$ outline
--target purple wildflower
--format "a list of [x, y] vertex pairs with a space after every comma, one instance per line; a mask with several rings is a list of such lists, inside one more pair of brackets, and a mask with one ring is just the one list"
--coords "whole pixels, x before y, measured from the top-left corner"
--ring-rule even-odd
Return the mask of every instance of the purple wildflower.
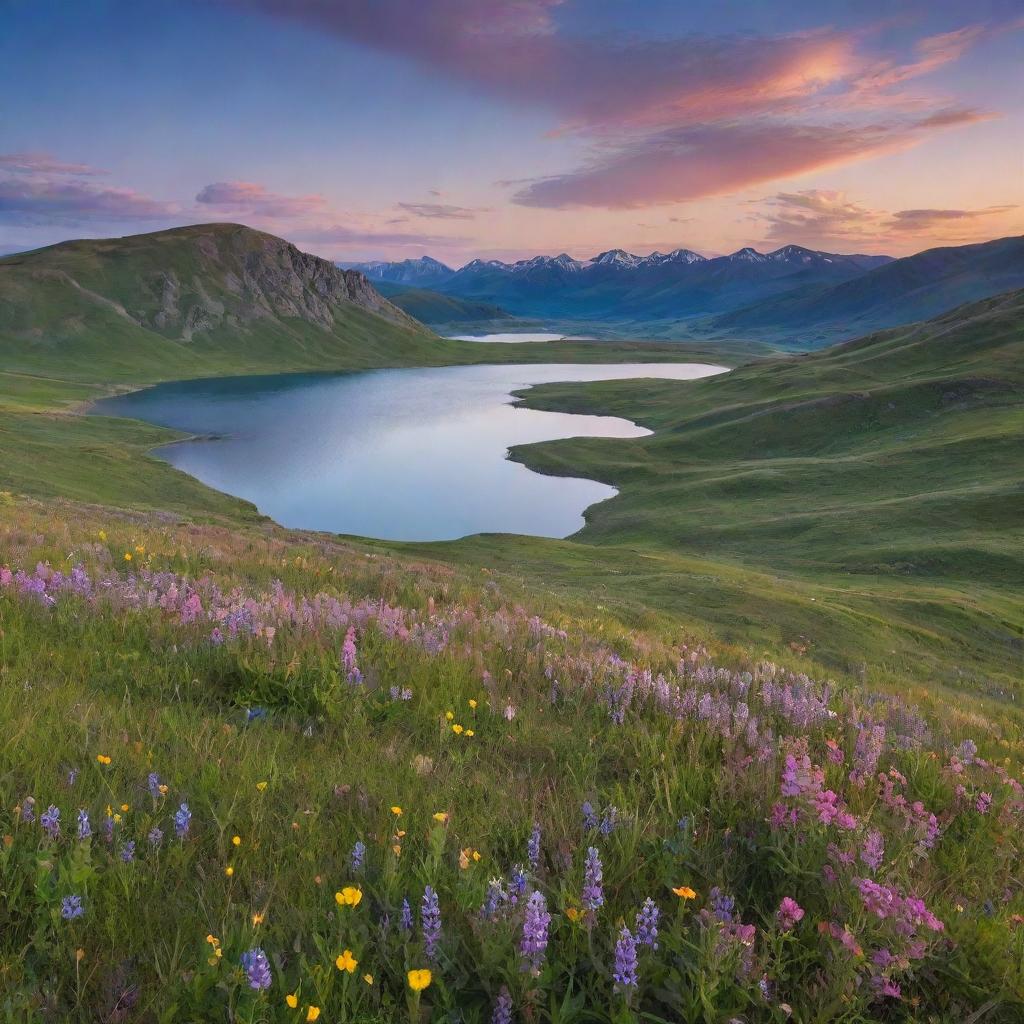
[[494, 1006], [492, 1017], [491, 1024], [511, 1024], [512, 1020], [512, 1000], [507, 987], [503, 985], [500, 990]]
[[74, 786], [80, 770], [76, 768], [70, 768], [66, 774], [66, 783], [69, 788]]
[[160, 788], [161, 783], [158, 774], [154, 772], [148, 774], [147, 782], [147, 786], [151, 796], [154, 800], [158, 800], [161, 797]]
[[187, 803], [182, 803], [179, 809], [174, 816], [175, 833], [179, 839], [185, 839], [189, 832], [192, 815], [188, 807]]
[[638, 967], [636, 941], [628, 928], [624, 926], [621, 930], [616, 944], [613, 977], [618, 990], [626, 990], [637, 987], [638, 981]]
[[163, 831], [158, 827], [154, 826], [148, 833], [147, 839], [151, 847], [157, 848], [161, 845], [163, 838]]
[[60, 809], [54, 805], [50, 805], [40, 818], [40, 823], [50, 839], [54, 840], [58, 838], [60, 834]]
[[596, 911], [603, 905], [604, 901], [602, 882], [603, 878], [603, 871], [599, 853], [595, 847], [589, 847], [586, 854], [584, 883], [582, 893], [582, 903], [587, 910]]
[[865, 838], [860, 854], [861, 861], [873, 871], [877, 870], [881, 864], [884, 856], [884, 839], [880, 830], [872, 830]]
[[975, 806], [978, 813], [984, 815], [989, 811], [993, 799], [991, 794], [987, 792], [981, 792], [977, 798]]
[[539, 865], [541, 845], [541, 830], [538, 823], [534, 823], [532, 831], [527, 844], [528, 861], [532, 870], [536, 871]]
[[508, 889], [508, 895], [510, 902], [515, 903], [525, 894], [528, 883], [526, 873], [521, 864], [516, 864], [510, 873]]
[[413, 918], [411, 908], [407, 898], [403, 898], [401, 910], [401, 929], [406, 932], [411, 932], [413, 928]]
[[221, 646], [224, 642], [224, 637], [219, 627], [214, 627], [210, 635], [210, 642], [215, 646]]
[[69, 921], [79, 918], [84, 915], [84, 909], [81, 896], [75, 895], [70, 895], [63, 898], [60, 912], [63, 919]]
[[528, 970], [535, 976], [539, 975], [544, 959], [548, 942], [548, 929], [551, 917], [547, 910], [545, 897], [540, 891], [533, 891], [527, 902], [520, 948], [520, 952], [524, 960], [524, 970]]
[[803, 917], [805, 912], [794, 899], [787, 896], [782, 899], [776, 914], [777, 920], [782, 930], [787, 931], [791, 930]]
[[421, 926], [423, 934], [424, 953], [428, 960], [435, 960], [437, 955], [437, 948], [441, 935], [441, 916], [438, 897], [432, 887], [428, 885], [425, 889], [421, 905]]
[[136, 845], [134, 840], [127, 840], [122, 846], [120, 852], [120, 859], [125, 863], [132, 863], [135, 858], [135, 851]]
[[585, 831], [592, 831], [598, 827], [598, 818], [592, 805], [589, 801], [585, 801], [582, 806], [583, 827]]
[[22, 804], [20, 816], [21, 822], [26, 823], [34, 822], [35, 816], [35, 799], [31, 796], [26, 796]]
[[79, 840], [83, 841], [91, 836], [92, 832], [87, 811], [83, 809], [79, 809], [77, 817], [77, 835]]
[[354, 845], [350, 853], [349, 860], [351, 870], [356, 873], [360, 872], [364, 865], [366, 847], [362, 841], [357, 841]]
[[604, 812], [599, 827], [600, 833], [604, 836], [610, 835], [614, 830], [616, 826], [618, 817], [618, 809], [613, 805], [609, 805]]
[[732, 922], [735, 905], [734, 898], [722, 892], [720, 888], [716, 886], [710, 890], [708, 898], [712, 914], [721, 922], [727, 924]]
[[357, 651], [355, 639], [355, 627], [351, 626], [347, 630], [342, 649], [342, 665], [347, 681], [353, 685], [361, 685], [363, 677], [357, 663]]
[[242, 954], [241, 959], [241, 964], [247, 976], [249, 986], [253, 989], [258, 991], [268, 989], [272, 983], [272, 976], [269, 961], [264, 951], [258, 946]]
[[484, 904], [481, 909], [481, 914], [485, 919], [494, 920], [508, 898], [502, 878], [493, 878], [488, 883]]
[[636, 917], [636, 937], [638, 944], [649, 947], [654, 950], [658, 950], [658, 924], [660, 912], [653, 899], [647, 897]]

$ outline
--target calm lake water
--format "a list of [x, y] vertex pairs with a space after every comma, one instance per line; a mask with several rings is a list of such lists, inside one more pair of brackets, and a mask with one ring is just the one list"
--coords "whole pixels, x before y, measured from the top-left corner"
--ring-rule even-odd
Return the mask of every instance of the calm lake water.
[[563, 338], [563, 334], [541, 333], [490, 333], [492, 334], [474, 335], [467, 334], [451, 336], [451, 340], [458, 340], [488, 343], [512, 343], [557, 341]]
[[540, 475], [506, 458], [511, 445], [578, 436], [636, 438], [649, 432], [624, 419], [537, 411], [512, 407], [510, 392], [536, 383], [645, 377], [693, 379], [725, 371], [722, 367], [700, 364], [559, 365], [545, 364], [383, 370], [345, 374], [295, 374], [168, 383], [96, 403], [94, 413], [138, 419], [213, 438], [190, 440], [159, 448], [157, 455], [214, 488], [253, 502], [261, 511], [283, 525], [394, 540], [444, 540], [482, 532], [505, 532], [552, 537], [566, 537], [584, 526], [583, 509], [616, 494], [615, 489], [594, 481]]

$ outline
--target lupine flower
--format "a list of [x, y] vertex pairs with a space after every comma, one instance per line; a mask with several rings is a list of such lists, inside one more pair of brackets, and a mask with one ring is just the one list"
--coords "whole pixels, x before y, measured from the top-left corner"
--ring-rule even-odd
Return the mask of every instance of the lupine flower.
[[491, 1024], [511, 1024], [512, 1020], [512, 1000], [507, 987], [503, 985], [500, 990], [494, 1005], [494, 1008], [491, 1020]]
[[585, 831], [591, 831], [597, 828], [599, 823], [596, 813], [592, 805], [589, 801], [585, 801], [581, 807], [583, 822], [583, 827]]
[[120, 852], [120, 859], [125, 863], [130, 863], [134, 861], [136, 843], [132, 840], [128, 840], [122, 846]]
[[77, 835], [79, 840], [83, 841], [91, 836], [92, 832], [87, 811], [83, 809], [79, 809], [77, 817]]
[[616, 826], [618, 817], [618, 809], [613, 805], [609, 805], [605, 810], [600, 823], [599, 830], [603, 836], [608, 836], [613, 832]]
[[720, 921], [727, 924], [732, 921], [735, 902], [734, 898], [722, 892], [720, 888], [716, 886], [710, 890], [708, 897], [711, 913]]
[[66, 774], [66, 783], [69, 788], [74, 786], [80, 770], [76, 768], [70, 768]]
[[428, 960], [436, 960], [437, 948], [441, 935], [441, 916], [438, 897], [432, 887], [428, 885], [425, 889], [421, 905], [421, 926], [423, 934], [424, 952]]
[[26, 796], [21, 806], [20, 819], [22, 823], [29, 823], [34, 821], [35, 817], [35, 799], [31, 796]]
[[492, 920], [496, 918], [501, 908], [508, 898], [502, 878], [493, 878], [488, 883], [485, 900], [481, 909], [481, 914], [485, 919]]
[[161, 845], [163, 838], [163, 831], [158, 827], [155, 826], [148, 832], [147, 839], [151, 847], [157, 848]]
[[179, 839], [183, 839], [188, 836], [192, 815], [188, 807], [187, 803], [182, 803], [179, 809], [174, 816], [175, 833]]
[[613, 977], [617, 989], [621, 991], [637, 987], [638, 983], [638, 966], [636, 946], [636, 941], [628, 928], [624, 926], [621, 930], [616, 944]]
[[269, 961], [264, 951], [258, 946], [242, 954], [240, 962], [247, 977], [248, 983], [251, 988], [258, 991], [268, 989], [272, 983], [272, 976]]
[[401, 910], [401, 917], [400, 924], [403, 931], [411, 932], [413, 928], [413, 917], [410, 905], [407, 898], [403, 898]]
[[653, 900], [649, 896], [644, 902], [636, 917], [636, 937], [638, 944], [657, 950], [658, 946], [658, 924], [660, 913], [659, 909]]
[[594, 847], [589, 847], [586, 854], [584, 882], [582, 893], [582, 903], [587, 910], [596, 911], [602, 906], [604, 902], [602, 881], [603, 877], [603, 869], [598, 850]]
[[783, 931], [790, 931], [803, 917], [805, 912], [796, 901], [787, 896], [783, 898], [778, 908], [776, 916], [779, 924]]
[[366, 847], [362, 841], [357, 841], [354, 845], [350, 853], [349, 861], [351, 870], [355, 873], [360, 872], [364, 865]]
[[520, 952], [524, 960], [524, 970], [528, 970], [535, 976], [539, 975], [545, 955], [548, 942], [548, 929], [551, 917], [547, 910], [545, 897], [540, 891], [533, 891], [527, 902], [520, 948]]
[[527, 844], [528, 861], [532, 870], [536, 871], [538, 867], [540, 858], [541, 838], [541, 830], [539, 824], [534, 823], [532, 831]]
[[70, 895], [63, 898], [60, 912], [63, 919], [68, 921], [76, 919], [84, 915], [81, 896], [75, 895]]
[[508, 889], [508, 897], [511, 903], [516, 903], [525, 893], [528, 885], [528, 881], [526, 873], [521, 865], [516, 864], [510, 873]]
[[148, 774], [147, 782], [147, 786], [151, 796], [155, 801], [161, 796], [161, 785], [159, 777], [157, 773], [153, 772]]
[[50, 805], [47, 809], [40, 817], [40, 823], [50, 839], [54, 840], [58, 838], [60, 834], [60, 809], [54, 805]]
[[884, 856], [884, 839], [881, 832], [876, 829], [869, 832], [865, 838], [860, 854], [861, 861], [873, 870], [877, 870], [881, 864]]
[[992, 795], [987, 792], [981, 792], [977, 798], [975, 806], [978, 813], [984, 815], [989, 811], [992, 803]]

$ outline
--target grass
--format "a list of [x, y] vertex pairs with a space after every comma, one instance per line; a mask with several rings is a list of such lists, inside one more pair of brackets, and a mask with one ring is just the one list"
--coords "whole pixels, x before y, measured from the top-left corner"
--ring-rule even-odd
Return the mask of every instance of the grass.
[[[0, 749], [0, 793], [7, 815], [0, 855], [0, 1001], [6, 1020], [301, 1021], [316, 1007], [326, 1020], [489, 1021], [504, 986], [517, 1018], [548, 1022], [653, 1020], [959, 1021], [978, 1011], [993, 1021], [1016, 1021], [1024, 1004], [1019, 782], [1024, 740], [1018, 713], [945, 704], [924, 686], [896, 697], [859, 685], [825, 685], [794, 674], [807, 660], [793, 651], [773, 668], [721, 643], [709, 650], [668, 622], [641, 629], [586, 600], [524, 593], [513, 577], [367, 553], [346, 543], [264, 527], [228, 529], [7, 497], [0, 532], [0, 563], [29, 570], [26, 578], [0, 577], [0, 704], [7, 740]], [[615, 951], [647, 898], [660, 912], [658, 948], [639, 947], [636, 986], [615, 983]], [[535, 973], [520, 949], [529, 894], [552, 916]], [[426, 885], [438, 893], [443, 934], [433, 955], [419, 916]], [[239, 960], [254, 947], [267, 953], [271, 987], [253, 990]], [[587, 910], [584, 865], [592, 846], [603, 868], [601, 905]], [[521, 897], [482, 913], [491, 878]], [[845, 824], [825, 821], [823, 787], [838, 793]], [[679, 691], [678, 706], [643, 683], [647, 669]], [[791, 929], [776, 916], [783, 897], [795, 899], [804, 914]], [[38, 818], [50, 804], [60, 809], [61, 835], [50, 839]], [[862, 879], [881, 885], [895, 917], [883, 917]], [[859, 853], [876, 830], [884, 850], [874, 868]], [[431, 985], [416, 996], [406, 973], [429, 968]], [[173, 818], [184, 802], [191, 816], [186, 836], [177, 838]], [[588, 801], [609, 827], [588, 831], [583, 804]], [[917, 895], [939, 926], [900, 901]], [[414, 926], [402, 929], [402, 900], [410, 901]], [[357, 842], [366, 845], [361, 868], [350, 863]], [[530, 866], [530, 833], [538, 828], [537, 858]], [[788, 756], [799, 778], [785, 790]], [[81, 810], [93, 835], [78, 839]]]

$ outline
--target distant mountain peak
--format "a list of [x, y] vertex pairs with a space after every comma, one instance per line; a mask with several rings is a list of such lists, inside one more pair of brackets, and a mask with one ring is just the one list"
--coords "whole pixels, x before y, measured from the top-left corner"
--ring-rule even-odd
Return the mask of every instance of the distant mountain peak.
[[759, 252], [751, 247], [744, 247], [726, 257], [730, 261], [757, 263], [768, 262], [768, 256]]

